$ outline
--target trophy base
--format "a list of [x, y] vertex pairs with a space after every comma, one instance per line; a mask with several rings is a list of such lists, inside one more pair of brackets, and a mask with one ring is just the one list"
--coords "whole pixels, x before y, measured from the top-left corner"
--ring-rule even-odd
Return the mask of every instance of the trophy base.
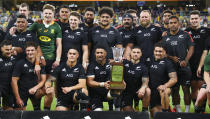
[[110, 89], [120, 89], [121, 90], [125, 89], [125, 86], [123, 82], [110, 82]]

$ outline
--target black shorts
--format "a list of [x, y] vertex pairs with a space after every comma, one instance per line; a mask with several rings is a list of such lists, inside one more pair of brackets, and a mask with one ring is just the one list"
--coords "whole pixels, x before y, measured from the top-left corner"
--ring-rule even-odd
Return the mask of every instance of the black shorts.
[[104, 101], [108, 101], [107, 96], [107, 94], [108, 92], [102, 94], [98, 94], [96, 93], [90, 92], [90, 99], [91, 109], [94, 110], [97, 108], [103, 108], [103, 103]]
[[[27, 90], [19, 90], [19, 93], [20, 97], [22, 100], [24, 104], [24, 108], [25, 106], [26, 108], [28, 99], [31, 99], [32, 102], [32, 100], [38, 102], [36, 103], [41, 103], [39, 102], [40, 100], [41, 99], [37, 99], [36, 100], [35, 95], [33, 95], [29, 94], [29, 91]], [[15, 102], [15, 108], [19, 108], [19, 107]]]
[[[2, 100], [2, 105], [5, 106], [10, 107], [14, 107], [15, 106], [14, 97], [11, 87], [9, 88], [1, 88], [0, 91], [0, 95], [3, 99]], [[1, 99], [0, 101], [1, 103]]]
[[189, 66], [186, 67], [178, 68], [177, 73], [178, 77], [178, 81], [175, 86], [181, 86], [179, 85], [186, 86], [190, 86], [191, 84], [191, 80], [192, 74], [191, 70]]
[[157, 106], [161, 106], [161, 98], [158, 90], [156, 89], [151, 89], [151, 94], [150, 105], [150, 109], [151, 109]]
[[52, 64], [53, 64], [55, 60], [46, 60], [46, 64], [45, 68], [46, 74], [50, 74], [50, 73], [52, 69]]
[[60, 93], [59, 94], [58, 92], [57, 103], [56, 107], [61, 106], [69, 108], [74, 104], [73, 99], [74, 95], [76, 91], [74, 90], [66, 94]]
[[122, 93], [122, 97], [121, 106], [123, 108], [127, 106], [129, 106], [133, 107], [133, 100], [135, 99], [139, 99], [136, 93], [128, 92], [129, 91], [125, 91]]

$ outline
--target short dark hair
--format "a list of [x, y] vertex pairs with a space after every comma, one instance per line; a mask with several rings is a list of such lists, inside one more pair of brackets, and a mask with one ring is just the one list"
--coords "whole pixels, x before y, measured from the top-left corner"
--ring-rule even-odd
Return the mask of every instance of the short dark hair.
[[73, 46], [69, 48], [68, 51], [69, 53], [69, 50], [73, 49], [77, 51], [79, 54], [79, 52], [78, 48], [77, 48]]
[[90, 11], [94, 13], [95, 15], [95, 9], [91, 7], [88, 7], [86, 8], [84, 13], [87, 13], [85, 12]]
[[136, 13], [137, 15], [137, 11], [133, 9], [130, 9], [128, 10], [124, 13], [128, 13], [128, 14], [132, 13]]
[[70, 12], [71, 9], [66, 5], [62, 5], [59, 7], [59, 11], [63, 8], [65, 8], [69, 10]]
[[16, 18], [22, 18], [27, 19], [25, 15], [20, 14], [16, 16], [18, 17]]
[[29, 9], [29, 5], [27, 3], [23, 3], [21, 4], [20, 4], [19, 8], [21, 7], [24, 8], [22, 7], [27, 7], [28, 11]]
[[162, 16], [167, 13], [168, 13], [172, 15], [173, 15], [173, 12], [170, 10], [164, 10]]
[[200, 11], [196, 10], [194, 10], [190, 12], [190, 16], [193, 15], [199, 15], [200, 18]]
[[36, 50], [38, 46], [35, 42], [29, 41], [27, 43], [26, 41], [25, 49], [28, 47], [35, 47]]
[[154, 48], [157, 47], [164, 48], [162, 49], [166, 50], [165, 45], [163, 43], [159, 42], [155, 44], [154, 47]]
[[142, 49], [138, 46], [134, 46], [132, 49], [132, 50], [135, 49], [140, 49], [140, 50]]
[[6, 39], [7, 40], [3, 40], [0, 44], [0, 47], [2, 47], [6, 45], [12, 45], [12, 42], [10, 40]]
[[100, 8], [99, 15], [100, 16], [105, 13], [109, 15], [111, 17], [113, 17], [114, 13], [113, 9], [109, 7], [103, 7], [101, 10]]
[[74, 16], [78, 18], [80, 21], [81, 17], [81, 16], [78, 12], [74, 11], [70, 13], [70, 16]]
[[174, 18], [177, 19], [178, 23], [179, 22], [179, 18], [177, 16], [173, 15], [169, 17], [169, 20], [174, 19]]
[[98, 49], [102, 49], [106, 51], [107, 53], [107, 49], [102, 45], [98, 45], [95, 47], [95, 51]]

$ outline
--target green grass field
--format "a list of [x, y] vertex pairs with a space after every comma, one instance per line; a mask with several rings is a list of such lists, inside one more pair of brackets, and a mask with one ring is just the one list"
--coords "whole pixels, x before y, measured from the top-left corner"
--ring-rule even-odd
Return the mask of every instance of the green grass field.
[[[185, 109], [184, 107], [184, 103], [182, 90], [180, 88], [181, 100], [181, 106], [183, 113]], [[29, 99], [27, 109], [28, 111], [32, 111], [33, 109], [32, 105], [30, 100]], [[56, 100], [54, 97], [53, 102], [51, 106], [51, 110], [55, 110], [56, 106]], [[104, 102], [104, 111], [107, 111], [108, 109], [108, 103], [106, 102]], [[194, 112], [194, 107], [192, 103], [191, 104], [190, 112]], [[206, 106], [206, 113], [210, 113], [210, 110], [207, 104]], [[41, 109], [43, 110], [43, 103], [44, 99], [43, 97], [41, 105]], [[141, 107], [142, 103], [140, 100], [139, 107], [140, 111], [141, 109], [142, 105]], [[172, 102], [170, 102], [171, 104], [172, 106]]]

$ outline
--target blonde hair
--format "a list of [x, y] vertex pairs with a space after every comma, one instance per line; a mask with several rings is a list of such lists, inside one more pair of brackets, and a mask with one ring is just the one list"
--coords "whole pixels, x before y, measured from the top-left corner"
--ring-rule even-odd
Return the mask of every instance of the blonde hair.
[[45, 4], [43, 7], [43, 12], [45, 9], [49, 9], [53, 11], [54, 13], [55, 11], [55, 6], [49, 4]]

